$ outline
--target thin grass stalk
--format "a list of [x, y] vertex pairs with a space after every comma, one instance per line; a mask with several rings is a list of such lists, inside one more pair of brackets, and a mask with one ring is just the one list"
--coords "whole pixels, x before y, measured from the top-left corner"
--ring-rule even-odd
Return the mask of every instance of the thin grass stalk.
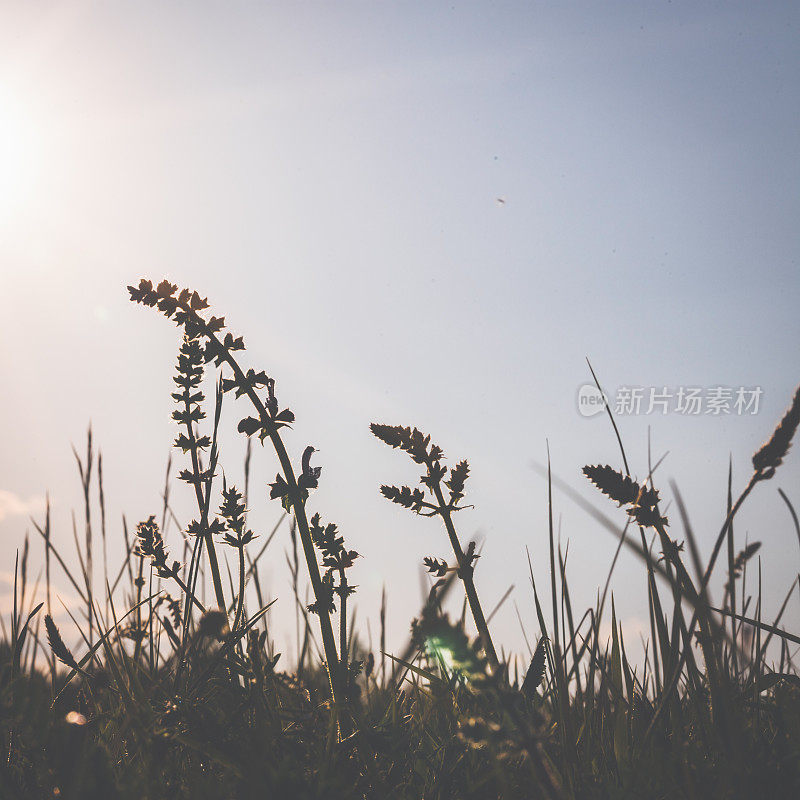
[[50, 501], [49, 492], [46, 495], [46, 505], [44, 529], [43, 535], [45, 542], [45, 558], [46, 580], [46, 591], [47, 613], [51, 615], [51, 548], [50, 539], [51, 535], [50, 516]]
[[[126, 516], [122, 513], [122, 524], [123, 532], [127, 553], [130, 554], [134, 546], [135, 542], [129, 535]], [[127, 555], [124, 561], [124, 565], [127, 569], [130, 584], [133, 585], [133, 569], [130, 558]], [[120, 578], [118, 575], [117, 582]], [[122, 571], [121, 569], [120, 574], [121, 576]]]
[[[127, 686], [136, 688], [143, 694], [136, 678], [131, 664], [131, 660], [128, 656], [124, 647], [119, 646], [119, 657], [123, 667], [127, 680]], [[117, 628], [119, 623], [117, 617], [113, 599], [110, 594], [110, 586], [106, 582], [106, 589], [111, 617], [114, 623], [114, 627]], [[102, 625], [98, 624], [98, 630], [102, 630], [106, 624], [105, 620], [99, 620], [99, 602], [97, 605], [98, 623], [102, 622]]]
[[[717, 638], [727, 634], [723, 625], [722, 629], [709, 614], [710, 602], [707, 585], [697, 592], [677, 552], [675, 552], [675, 566], [681, 580], [685, 583], [687, 593], [696, 593], [701, 614], [699, 620], [702, 635], [701, 646], [705, 658], [713, 702], [720, 707], [724, 705], [723, 692], [716, 644]], [[682, 520], [687, 540], [699, 574], [703, 572], [694, 535], [682, 497], [676, 485], [673, 482], [672, 487]], [[656, 528], [662, 536], [667, 537], [662, 525], [658, 523]], [[726, 726], [723, 719], [723, 731]]]
[[142, 604], [142, 592], [144, 585], [144, 556], [139, 555], [138, 558], [138, 568], [137, 577], [134, 582], [136, 593], [135, 597], [136, 619], [136, 638], [134, 650], [134, 660], [138, 662], [141, 651], [143, 639], [143, 624], [141, 608]]
[[783, 615], [796, 585], [800, 588], [800, 576], [792, 582], [792, 583], [781, 605], [778, 613], [773, 622], [766, 638], [761, 646], [760, 658], [763, 654], [765, 660], [767, 650]]
[[244, 546], [238, 546], [239, 578], [239, 586], [238, 601], [232, 631], [236, 631], [242, 618], [244, 606], [245, 587], [246, 583], [245, 560]]
[[168, 512], [170, 508], [169, 499], [170, 501], [171, 479], [172, 459], [173, 455], [171, 449], [168, 454], [168, 459], [165, 474], [164, 486], [162, 494], [162, 515], [161, 526], [162, 534], [166, 538], [168, 521], [169, 521]]
[[340, 601], [339, 618], [339, 634], [340, 638], [339, 651], [340, 668], [344, 676], [343, 680], [347, 679], [348, 651], [347, 622], [347, 606], [348, 584], [344, 568], [339, 570], [340, 577], [339, 594]]
[[[559, 728], [562, 734], [562, 742], [568, 761], [571, 765], [575, 757], [573, 732], [565, 670], [562, 660], [562, 654], [559, 630], [557, 591], [557, 577], [555, 563], [555, 552], [553, 518], [552, 481], [548, 478], [548, 523], [551, 595], [553, 622], [553, 632], [551, 643], [554, 653], [554, 677], [557, 689], [557, 698], [559, 709]], [[550, 479], [550, 456], [548, 443], [548, 476]]]
[[261, 548], [254, 558], [251, 558], [248, 553], [248, 562], [249, 564], [247, 576], [248, 580], [251, 576], [255, 576], [257, 572], [257, 565], [277, 533], [283, 521], [287, 516], [284, 511], [276, 522]]
[[[646, 564], [647, 568], [648, 614], [650, 623], [651, 639], [653, 643], [653, 661], [656, 687], [659, 691], [662, 685], [661, 678], [661, 668], [665, 654], [663, 647], [667, 640], [666, 628], [662, 611], [659, 593], [654, 574], [652, 560], [652, 544], [647, 548], [643, 527], [639, 526], [640, 536], [647, 555]], [[648, 476], [651, 490], [655, 490], [653, 475], [654, 470], [665, 456], [653, 467], [652, 463], [651, 430], [648, 425], [647, 452]], [[659, 650], [662, 652], [659, 660]]]
[[91, 476], [94, 458], [92, 448], [92, 431], [90, 424], [87, 434], [86, 466], [85, 468], [73, 445], [73, 453], [76, 459], [79, 471], [83, 494], [85, 519], [85, 536], [86, 558], [82, 568], [87, 591], [86, 601], [87, 605], [87, 618], [89, 626], [88, 639], [91, 643], [93, 636], [93, 621], [92, 604], [93, 600], [92, 583], [92, 538], [90, 494]]
[[182, 671], [185, 665], [186, 657], [186, 647], [190, 630], [192, 600], [196, 600], [196, 590], [199, 574], [199, 566], [201, 561], [204, 538], [199, 536], [195, 540], [189, 565], [186, 583], [187, 588], [185, 592], [186, 600], [182, 622], [180, 655], [173, 685], [177, 688]]
[[[14, 584], [13, 582], [13, 606], [11, 624], [11, 641], [15, 645], [17, 641], [19, 633], [19, 607], [18, 584], [19, 554], [19, 550], [16, 550], [15, 555]], [[12, 660], [12, 678], [15, 674], [14, 664]]]
[[[293, 518], [290, 524], [289, 533], [292, 546], [292, 557], [290, 561], [288, 554], [286, 557], [290, 572], [293, 594], [299, 599], [299, 556], [297, 544], [297, 526], [296, 519]], [[300, 612], [297, 604], [295, 608], [295, 643], [298, 660], [300, 653]]]
[[[800, 637], [794, 634], [764, 622], [759, 622], [757, 618], [747, 617], [738, 614], [733, 615], [744, 625], [751, 627], [754, 631], [758, 628], [769, 633], [773, 633], [779, 638], [793, 644], [800, 645]], [[721, 608], [715, 608], [714, 611], [729, 616], [731, 612]], [[755, 654], [750, 661], [751, 667], [755, 660]]]
[[656, 692], [660, 692], [662, 686], [659, 653], [658, 640], [656, 636], [656, 619], [654, 605], [654, 596], [649, 578], [647, 587], [648, 593], [648, 614], [651, 633], [653, 668]]
[[153, 576], [154, 572], [151, 568], [149, 572], [149, 584], [148, 617], [148, 637], [149, 651], [148, 649], [149, 658], [148, 663], [151, 676], [155, 672], [154, 668], [155, 656], [154, 628], [153, 623], [154, 616], [153, 599], [154, 594], [153, 587]]
[[487, 624], [490, 623], [493, 618], [503, 606], [505, 602], [510, 596], [514, 589], [514, 584], [511, 584], [507, 590], [503, 594], [498, 602], [487, 617]]
[[567, 676], [567, 683], [570, 679], [570, 674], [574, 671], [576, 683], [576, 697], [579, 703], [582, 696], [582, 688], [579, 671], [575, 667], [579, 662], [573, 616], [568, 583], [566, 577], [565, 564], [559, 553], [560, 570], [562, 591], [562, 597], [565, 604], [568, 626], [569, 626], [570, 638], [569, 644], [564, 647], [565, 657], [568, 647], [572, 650], [573, 669]]
[[[562, 669], [565, 680], [565, 685], [569, 687], [569, 681], [566, 675], [568, 651], [567, 640], [567, 626], [565, 616], [565, 608], [563, 578], [563, 564], [559, 569], [557, 581], [562, 581], [558, 584], [560, 587], [560, 623], [561, 641], [560, 646], [562, 662], [563, 662]], [[560, 565], [562, 557], [560, 538], [559, 536], [558, 549], [558, 558]]]
[[108, 559], [107, 546], [106, 523], [106, 512], [104, 488], [103, 473], [103, 465], [102, 450], [98, 454], [98, 470], [97, 474], [98, 484], [99, 503], [101, 520], [101, 536], [103, 560], [103, 576], [104, 584], [108, 584]]
[[[735, 611], [736, 607], [736, 591], [734, 571], [734, 563], [735, 559], [734, 550], [734, 536], [733, 521], [728, 525], [727, 536], [728, 574], [729, 578], [728, 582], [730, 597], [730, 608]], [[730, 649], [730, 655], [732, 662], [734, 675], [738, 675], [738, 656], [736, 644], [736, 622], [734, 618], [730, 618], [730, 622], [733, 645]], [[729, 465], [727, 485], [727, 504], [726, 509], [727, 515], [730, 515], [732, 504], [732, 457], [729, 457]]]
[[127, 570], [128, 573], [130, 585], [134, 587], [134, 582], [131, 563], [134, 560], [131, 558], [132, 554], [133, 542], [130, 541], [126, 530], [124, 539], [125, 547], [125, 552], [124, 559], [111, 586], [112, 593], [116, 591], [118, 584]]
[[[705, 590], [722, 544], [727, 534], [727, 528], [732, 522], [736, 514], [758, 481], [761, 480], [760, 473], [755, 472], [731, 509], [725, 520], [716, 540], [714, 548], [701, 584], [702, 590]], [[647, 742], [653, 731], [656, 723], [663, 712], [666, 703], [676, 688], [688, 654], [685, 647], [665, 687], [661, 700], [654, 714], [642, 740], [642, 747]], [[695, 607], [688, 630], [690, 637], [693, 632], [699, 618], [698, 607]]]
[[[549, 634], [548, 634], [544, 617], [534, 579], [530, 554], [526, 546], [526, 553], [528, 561], [530, 579], [534, 595], [534, 601], [536, 613], [540, 628], [540, 636], [546, 640], [545, 648], [550, 669], [551, 683], [555, 695], [554, 706], [554, 713], [559, 702], [558, 693], [557, 676], [556, 671], [558, 667], [555, 660]], [[563, 726], [559, 726], [560, 734], [564, 738]]]
[[755, 661], [754, 684], [755, 715], [756, 729], [760, 728], [761, 716], [761, 693], [760, 678], [762, 671], [761, 629], [762, 613], [762, 579], [761, 558], [759, 555], [758, 562], [758, 590], [757, 613], [757, 620], [759, 624], [756, 630], [755, 641], [756, 639], [755, 649], [756, 657]]
[[[97, 660], [96, 651], [103, 645], [105, 640], [117, 631], [119, 627], [128, 617], [139, 609], [141, 605], [153, 598], [144, 598], [139, 605], [137, 605], [128, 610], [119, 620], [116, 626], [106, 631], [100, 636], [99, 640], [92, 645], [84, 656], [72, 667], [70, 672], [66, 676], [62, 687], [58, 695], [54, 698], [53, 705], [57, 702], [77, 673], [85, 674], [84, 668], [91, 660]], [[82, 638], [86, 641], [86, 639], [68, 607], [62, 603], [63, 607], [74, 623], [81, 634]]]
[[778, 493], [787, 506], [793, 522], [798, 541], [800, 544], [800, 521], [793, 505], [784, 491], [780, 488], [777, 489]]
[[[743, 617], [747, 614], [747, 610], [749, 606], [750, 598], [747, 597], [746, 589], [747, 585], [747, 578], [748, 560], [745, 560], [742, 568], [741, 585], [741, 616]], [[737, 642], [743, 639], [743, 622], [740, 621], [737, 627]], [[745, 548], [749, 547], [749, 537], [746, 533], [745, 538]], [[743, 655], [744, 653], [744, 644], [742, 640], [741, 647]]]

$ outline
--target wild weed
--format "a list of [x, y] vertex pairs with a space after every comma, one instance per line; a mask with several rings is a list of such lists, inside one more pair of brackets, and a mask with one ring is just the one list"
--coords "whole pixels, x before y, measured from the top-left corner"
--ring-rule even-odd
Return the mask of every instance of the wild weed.
[[[424, 516], [439, 516], [443, 523], [456, 559], [456, 566], [450, 569], [445, 562], [432, 557], [425, 557], [425, 565], [430, 573], [442, 577], [451, 569], [455, 571], [463, 583], [469, 605], [482, 645], [490, 664], [496, 668], [499, 663], [474, 582], [475, 546], [472, 542], [465, 553], [458, 536], [451, 516], [466, 507], [461, 505], [464, 495], [465, 484], [469, 474], [469, 466], [466, 459], [449, 469], [442, 465], [444, 454], [441, 448], [431, 443], [430, 438], [417, 429], [373, 423], [370, 427], [373, 434], [386, 444], [405, 451], [414, 462], [425, 467], [425, 472], [419, 480], [425, 489], [385, 485], [381, 487], [382, 494], [389, 500]], [[448, 492], [448, 500], [444, 497], [443, 484]]]
[[[186, 460], [177, 477], [190, 487], [195, 519], [179, 526], [172, 504], [169, 461], [160, 514], [138, 522], [132, 536], [123, 517], [124, 560], [109, 572], [102, 459], [88, 434], [85, 457], [76, 456], [84, 505], [82, 537], [73, 529], [79, 572], [54, 544], [49, 502], [42, 523], [33, 523], [45, 549], [45, 588], [30, 580], [28, 539], [15, 564], [13, 608], [0, 650], [0, 709], [5, 731], [0, 778], [0, 797], [146, 797], [449, 798], [788, 797], [800, 794], [800, 678], [793, 660], [800, 638], [780, 625], [795, 583], [775, 617], [763, 621], [760, 541], [737, 544], [733, 526], [744, 501], [782, 465], [800, 422], [800, 389], [767, 443], [752, 457], [753, 474], [735, 499], [731, 467], [722, 524], [705, 565], [677, 485], [669, 486], [676, 509], [665, 516], [651, 463], [634, 479], [617, 428], [623, 466], [589, 465], [582, 472], [625, 512], [615, 521], [547, 471], [548, 543], [535, 543], [534, 555], [550, 565], [550, 621], [530, 568], [538, 635], [529, 637], [527, 664], [495, 648], [475, 583], [476, 544], [463, 545], [453, 519], [464, 508], [468, 461], [447, 468], [443, 451], [417, 428], [372, 424], [372, 433], [423, 468], [419, 487], [382, 485], [384, 497], [420, 515], [441, 519], [455, 560], [425, 554], [422, 560], [434, 583], [399, 656], [386, 650], [386, 593], [381, 600], [379, 654], [364, 646], [352, 622], [355, 553], [335, 525], [308, 507], [322, 475], [310, 444], [293, 465], [283, 439], [295, 418], [279, 406], [272, 377], [241, 365], [244, 340], [234, 336], [195, 291], [143, 280], [129, 289], [132, 301], [158, 310], [182, 329], [174, 385], [176, 447]], [[619, 540], [613, 563], [595, 603], [579, 615], [569, 588], [568, 557], [554, 531], [553, 486], [561, 487]], [[267, 622], [271, 606], [259, 569], [289, 515], [289, 564], [299, 647], [293, 671], [284, 670]], [[642, 664], [632, 665], [610, 585], [617, 556], [627, 546], [644, 564], [650, 631]], [[282, 516], [269, 535], [259, 537], [249, 524], [251, 441], [272, 445], [279, 471], [264, 492], [282, 504]], [[229, 484], [222, 470], [219, 444], [222, 407], [232, 393], [253, 408], [237, 425], [247, 439], [244, 485]], [[450, 591], [461, 585], [478, 634], [475, 640], [443, 610]], [[64, 623], [50, 581], [58, 569], [78, 600]], [[711, 598], [710, 578], [724, 544], [728, 570], [719, 607]], [[95, 587], [97, 519], [89, 501], [97, 485], [104, 589]], [[204, 386], [213, 372], [213, 412], [207, 425]], [[168, 537], [169, 526], [184, 533], [182, 553]], [[302, 599], [303, 559], [314, 597]], [[788, 493], [780, 491], [799, 535], [797, 516]], [[610, 636], [603, 632], [610, 604]], [[202, 594], [208, 580], [214, 600]], [[258, 610], [247, 608], [254, 593]]]

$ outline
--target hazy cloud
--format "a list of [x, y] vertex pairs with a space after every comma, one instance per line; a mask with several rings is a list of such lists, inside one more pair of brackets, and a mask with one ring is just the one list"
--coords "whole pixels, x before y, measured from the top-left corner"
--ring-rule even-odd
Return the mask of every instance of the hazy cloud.
[[31, 496], [26, 499], [20, 497], [14, 493], [7, 490], [0, 489], [0, 522], [9, 517], [19, 515], [28, 515], [33, 514], [43, 509], [45, 504], [44, 498], [37, 496]]

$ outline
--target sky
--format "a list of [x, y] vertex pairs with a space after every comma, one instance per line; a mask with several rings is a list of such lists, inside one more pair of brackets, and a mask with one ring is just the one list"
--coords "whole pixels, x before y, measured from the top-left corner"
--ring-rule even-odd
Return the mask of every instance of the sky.
[[[475, 579], [487, 611], [515, 586], [491, 624], [498, 648], [526, 653], [514, 601], [531, 642], [538, 636], [525, 552], [529, 548], [537, 582], [548, 582], [547, 486], [536, 467], [551, 457], [553, 472], [621, 525], [625, 516], [580, 475], [585, 463], [622, 463], [608, 418], [579, 414], [579, 391], [590, 379], [587, 356], [611, 399], [637, 386], [646, 398], [640, 411], [617, 417], [633, 475], [648, 475], [648, 436], [658, 485], [669, 505], [673, 479], [683, 495], [703, 555], [709, 554], [724, 516], [729, 459], [736, 493], [748, 482], [751, 455], [769, 437], [799, 382], [800, 59], [797, 4], [688, 2], [324, 3], [0, 2], [0, 442], [0, 604], [8, 611], [15, 551], [31, 531], [31, 564], [42, 564], [42, 549], [29, 518], [41, 521], [47, 491], [53, 504], [54, 541], [74, 566], [71, 511], [83, 512], [72, 446], [83, 449], [89, 422], [103, 459], [110, 562], [123, 558], [122, 514], [131, 526], [160, 510], [165, 468], [175, 431], [169, 394], [180, 335], [162, 316], [129, 302], [125, 286], [147, 277], [197, 289], [249, 345], [242, 361], [275, 377], [277, 396], [298, 418], [285, 440], [296, 462], [310, 443], [324, 472], [308, 507], [334, 523], [362, 557], [353, 569], [360, 632], [377, 640], [379, 595], [387, 587], [389, 649], [400, 650], [422, 599], [422, 556], [449, 556], [442, 526], [385, 502], [378, 486], [417, 481], [414, 464], [370, 435], [369, 422], [416, 425], [434, 438], [452, 462], [469, 458], [468, 509], [457, 517], [462, 538], [482, 541]], [[800, 567], [798, 540], [778, 487], [800, 505], [800, 460], [795, 449], [771, 481], [759, 485], [736, 522], [736, 544], [762, 540], [765, 618], [775, 614]], [[554, 512], [567, 560], [573, 608], [591, 605], [611, 565], [616, 541], [567, 497], [556, 491]], [[650, 389], [677, 395], [681, 387], [761, 389], [757, 413], [646, 413]], [[286, 525], [272, 543], [263, 570], [273, 636], [293, 651], [294, 609], [284, 552], [291, 546]], [[621, 555], [610, 587], [629, 640], [647, 634], [645, 573], [633, 556]], [[280, 515], [265, 489], [278, 467], [273, 453], [257, 448], [253, 456], [250, 523], [263, 540]], [[227, 480], [242, 483], [244, 441], [234, 429], [247, 410], [242, 401], [223, 412], [222, 460]], [[187, 488], [172, 481], [176, 515], [185, 526], [193, 510]], [[783, 618], [794, 631], [800, 626], [800, 592]], [[667, 508], [676, 538], [684, 539], [673, 503]], [[56, 583], [67, 606], [75, 600], [61, 575]], [[172, 529], [167, 541], [179, 552], [181, 535]]]

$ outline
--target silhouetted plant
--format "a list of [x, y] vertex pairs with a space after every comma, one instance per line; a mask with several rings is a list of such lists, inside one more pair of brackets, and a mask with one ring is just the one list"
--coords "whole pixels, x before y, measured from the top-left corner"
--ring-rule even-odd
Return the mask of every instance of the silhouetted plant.
[[246, 509], [243, 500], [243, 495], [232, 485], [229, 490], [225, 485], [222, 490], [223, 500], [219, 510], [220, 515], [224, 521], [226, 530], [223, 536], [223, 541], [236, 550], [239, 569], [239, 587], [237, 605], [232, 629], [236, 631], [242, 618], [244, 604], [244, 593], [246, 581], [245, 562], [245, 548], [255, 537], [253, 531], [245, 528], [246, 522]]
[[791, 441], [800, 423], [800, 386], [796, 392], [791, 405], [766, 444], [754, 455], [752, 460], [754, 469], [765, 479], [772, 477], [776, 468], [781, 464], [791, 445]]
[[[133, 554], [149, 561], [159, 577], [175, 581], [192, 603], [198, 607], [201, 611], [205, 610], [202, 604], [194, 595], [181, 577], [180, 572], [181, 563], [174, 559], [169, 565], [168, 552], [162, 534], [153, 514], [152, 514], [147, 520], [139, 523], [136, 529], [136, 543], [133, 550]], [[144, 578], [138, 578], [136, 582], [139, 594], [144, 583]], [[130, 625], [126, 632], [131, 633]]]
[[65, 643], [55, 623], [50, 615], [46, 613], [45, 618], [45, 624], [48, 642], [53, 653], [63, 664], [73, 669], [78, 669], [78, 665], [72, 653]]
[[[192, 486], [194, 490], [200, 518], [191, 521], [186, 528], [187, 532], [201, 538], [207, 552], [217, 605], [222, 609], [226, 608], [220, 570], [213, 536], [221, 531], [216, 521], [209, 521], [210, 502], [218, 455], [216, 443], [218, 425], [222, 402], [222, 392], [217, 391], [213, 442], [209, 435], [198, 435], [194, 428], [207, 416], [201, 407], [205, 397], [200, 388], [203, 379], [205, 358], [197, 329], [189, 325], [186, 329], [178, 358], [177, 373], [173, 379], [180, 390], [171, 395], [180, 407], [173, 412], [173, 419], [186, 430], [176, 438], [174, 446], [191, 455], [191, 469], [180, 470], [179, 478]], [[193, 559], [194, 577], [190, 574], [189, 585], [194, 586], [199, 564]], [[202, 454], [211, 447], [210, 462], [206, 467], [202, 462]]]
[[659, 496], [657, 491], [644, 485], [640, 486], [637, 482], [608, 466], [599, 466], [584, 466], [583, 472], [602, 492], [617, 502], [620, 506], [629, 505], [627, 512], [638, 524], [644, 527], [654, 527], [658, 524], [667, 526], [667, 519], [659, 515], [657, 511]]
[[521, 691], [529, 698], [533, 697], [544, 678], [546, 662], [546, 650], [547, 638], [542, 636], [536, 646], [528, 669], [521, 687]]
[[150, 559], [154, 568], [159, 576], [165, 578], [174, 578], [179, 575], [180, 563], [176, 560], [169, 566], [168, 561], [168, 553], [158, 525], [155, 521], [155, 516], [151, 515], [147, 520], [139, 523], [136, 530], [137, 544], [134, 554]]
[[[310, 520], [310, 531], [313, 542], [322, 555], [322, 565], [325, 569], [322, 580], [326, 594], [322, 599], [315, 602], [308, 606], [308, 611], [318, 615], [326, 606], [332, 614], [335, 610], [333, 599], [334, 594], [339, 597], [340, 640], [339, 651], [340, 664], [342, 671], [350, 675], [347, 679], [349, 684], [360, 667], [360, 662], [348, 663], [347, 614], [347, 598], [355, 593], [357, 587], [348, 583], [347, 572], [359, 556], [356, 551], [347, 549], [335, 523], [323, 525], [317, 512]], [[319, 467], [313, 472], [308, 465], [308, 461], [304, 460], [305, 466], [301, 482], [316, 485], [319, 475]], [[305, 452], [310, 457], [310, 448]]]
[[[800, 388], [797, 389], [791, 405], [768, 441], [752, 458], [754, 471], [748, 483], [735, 502], [731, 504], [698, 587], [694, 585], [680, 557], [682, 546], [670, 539], [665, 530], [667, 522], [658, 512], [658, 493], [638, 484], [610, 467], [583, 467], [585, 475], [605, 493], [621, 505], [629, 505], [628, 514], [643, 527], [648, 526], [655, 528], [661, 540], [663, 557], [675, 567], [677, 578], [674, 590], [685, 593], [693, 604], [693, 614], [688, 626], [681, 620], [684, 640], [692, 641], [696, 625], [700, 624], [701, 629], [697, 637], [703, 649], [708, 675], [713, 707], [726, 713], [715, 720], [722, 736], [727, 735], [727, 705], [723, 692], [727, 691], [720, 681], [724, 667], [717, 655], [717, 640], [726, 633], [724, 629], [713, 619], [707, 593], [708, 584], [723, 542], [727, 536], [735, 516], [750, 493], [757, 484], [772, 477], [788, 451], [800, 421]], [[647, 728], [645, 738], [650, 736], [661, 716], [671, 702], [687, 659], [691, 658], [691, 647], [684, 646], [674, 664], [670, 676], [664, 680], [664, 690]], [[734, 575], [729, 576], [728, 588], [736, 576], [736, 562], [732, 563]], [[742, 567], [747, 560], [746, 551], [740, 557]], [[736, 614], [723, 608], [723, 613]], [[692, 533], [687, 525], [687, 535]]]
[[[314, 447], [305, 447], [295, 473], [274, 433], [294, 419], [276, 403], [274, 381], [263, 373], [241, 369], [231, 354], [244, 349], [243, 341], [223, 332], [224, 321], [200, 315], [205, 302], [193, 293], [145, 283], [131, 294], [176, 319], [184, 330], [176, 380], [177, 444], [192, 460], [180, 477], [195, 489], [200, 514], [186, 528], [185, 567], [170, 557], [165, 539], [174, 515], [166, 485], [161, 525], [151, 515], [130, 538], [124, 520], [125, 556], [115, 579], [108, 571], [104, 604], [91, 586], [91, 524], [83, 544], [75, 535], [80, 573], [73, 574], [51, 537], [49, 504], [43, 526], [33, 524], [74, 591], [73, 621], [84, 642], [69, 647], [49, 613], [43, 621], [48, 680], [40, 673], [39, 587], [28, 579], [28, 539], [15, 568], [9, 634], [0, 644], [0, 713], [5, 727], [0, 752], [0, 795], [12, 797], [297, 797], [457, 798], [746, 797], [796, 797], [800, 788], [800, 683], [791, 648], [800, 641], [779, 624], [795, 584], [771, 624], [763, 620], [760, 558], [756, 593], [746, 584], [761, 543], [749, 543], [735, 556], [732, 521], [752, 487], [772, 476], [787, 454], [800, 417], [800, 392], [764, 447], [753, 458], [754, 473], [736, 503], [730, 488], [721, 534], [730, 544], [723, 608], [711, 606], [707, 584], [719, 546], [704, 568], [677, 486], [672, 491], [686, 538], [674, 541], [651, 476], [641, 483], [609, 466], [586, 466], [585, 475], [626, 511], [624, 521], [638, 525], [642, 546], [596, 511], [594, 517], [646, 562], [651, 635], [640, 670], [630, 663], [612, 598], [610, 638], [604, 618], [606, 590], [581, 618], [573, 615], [565, 552], [555, 540], [552, 491], [548, 492], [552, 625], [548, 631], [531, 565], [530, 576], [540, 635], [530, 651], [527, 671], [515, 655], [492, 664], [482, 635], [470, 641], [462, 617], [453, 623], [442, 610], [448, 591], [460, 578], [470, 600], [476, 544], [461, 549], [451, 519], [463, 506], [467, 461], [446, 470], [442, 451], [418, 430], [374, 425], [374, 433], [424, 467], [419, 487], [382, 487], [384, 497], [423, 516], [441, 516], [454, 547], [455, 562], [427, 555], [422, 561], [434, 582], [400, 659], [387, 652], [385, 592], [380, 607], [380, 650], [396, 668], [387, 677], [347, 621], [352, 567], [358, 554], [346, 545], [336, 525], [304, 513], [311, 492], [320, 484], [321, 467], [312, 465]], [[249, 438], [243, 492], [226, 482], [215, 448], [223, 394], [247, 397], [257, 411], [239, 422], [241, 432], [274, 445], [281, 467], [268, 492], [292, 513], [293, 591], [306, 627], [294, 671], [280, 671], [257, 566], [278, 525], [255, 554], [248, 519]], [[239, 562], [239, 586], [228, 570], [228, 607], [204, 609], [196, 597], [200, 560], [207, 540], [233, 550]], [[339, 612], [339, 653], [316, 660], [309, 610], [323, 620]], [[203, 436], [202, 373], [211, 361], [224, 372], [217, 384], [213, 431]], [[103, 481], [90, 449], [85, 463], [78, 459], [85, 506], [103, 491], [90, 493], [92, 475]], [[298, 588], [298, 530], [315, 595], [301, 600]], [[249, 616], [243, 600], [246, 584], [254, 588], [260, 611]], [[656, 576], [672, 589], [672, 608], [659, 599]], [[645, 530], [659, 536], [662, 558], [652, 557]], [[688, 552], [699, 579], [692, 581], [683, 564]], [[219, 503], [212, 486], [217, 470], [223, 477]], [[766, 656], [771, 642], [780, 645], [779, 662]], [[731, 633], [720, 628], [720, 615], [731, 618]], [[337, 741], [337, 720], [351, 728]], [[49, 612], [51, 570], [45, 569]], [[694, 655], [699, 642], [706, 664]], [[796, 523], [789, 497], [780, 492]]]
[[[234, 354], [245, 349], [243, 339], [228, 332], [222, 337], [225, 326], [224, 318], [211, 316], [207, 320], [202, 314], [210, 304], [195, 291], [184, 289], [179, 292], [177, 286], [165, 280], [154, 288], [152, 282], [142, 279], [137, 287], [129, 286], [128, 290], [132, 301], [157, 309], [184, 329], [186, 340], [199, 344], [187, 346], [186, 360], [178, 365], [184, 369], [181, 385], [184, 408], [181, 418], [190, 428], [196, 417], [192, 397], [195, 388], [200, 352], [204, 363], [213, 362], [216, 367], [228, 366], [232, 376], [220, 378], [220, 395], [234, 390], [235, 398], [248, 397], [258, 416], [243, 417], [237, 429], [249, 437], [257, 434], [262, 444], [269, 438], [282, 467], [270, 489], [270, 498], [280, 498], [283, 508], [294, 513], [315, 598], [332, 693], [339, 712], [345, 693], [339, 686], [338, 656], [330, 616], [330, 605], [326, 603], [331, 588], [323, 583], [317, 563], [305, 506], [309, 490], [317, 486], [320, 468], [311, 468], [309, 461], [313, 448], [305, 451], [299, 479], [295, 477], [295, 472], [279, 432], [294, 421], [294, 414], [288, 409], [280, 409], [275, 394], [275, 382], [264, 371], [242, 370]], [[196, 487], [204, 480], [213, 478], [214, 460], [212, 455], [209, 473], [200, 469], [193, 456], [193, 481]], [[210, 540], [210, 525], [207, 520], [208, 493], [203, 499], [198, 491], [198, 503], [202, 498], [205, 512], [196, 530]], [[261, 389], [266, 389], [266, 398], [259, 395]], [[218, 399], [216, 421], [222, 400]], [[191, 437], [187, 434], [191, 451]]]
[[[464, 460], [449, 469], [449, 479], [444, 480], [448, 470], [441, 462], [445, 458], [442, 449], [430, 441], [430, 436], [414, 428], [373, 423], [370, 427], [373, 434], [384, 443], [407, 452], [414, 462], [425, 466], [426, 470], [419, 480], [425, 489], [413, 489], [409, 487], [381, 486], [381, 492], [386, 498], [424, 516], [441, 516], [456, 558], [458, 575], [463, 583], [472, 615], [481, 641], [490, 664], [495, 668], [499, 663], [484, 614], [474, 585], [474, 545], [465, 553], [458, 538], [452, 518], [453, 513], [463, 509], [464, 486], [469, 473], [468, 461]], [[429, 557], [425, 562], [432, 571], [439, 571], [441, 563]], [[446, 501], [442, 485], [448, 490], [449, 497]], [[426, 493], [432, 500], [426, 500]]]

